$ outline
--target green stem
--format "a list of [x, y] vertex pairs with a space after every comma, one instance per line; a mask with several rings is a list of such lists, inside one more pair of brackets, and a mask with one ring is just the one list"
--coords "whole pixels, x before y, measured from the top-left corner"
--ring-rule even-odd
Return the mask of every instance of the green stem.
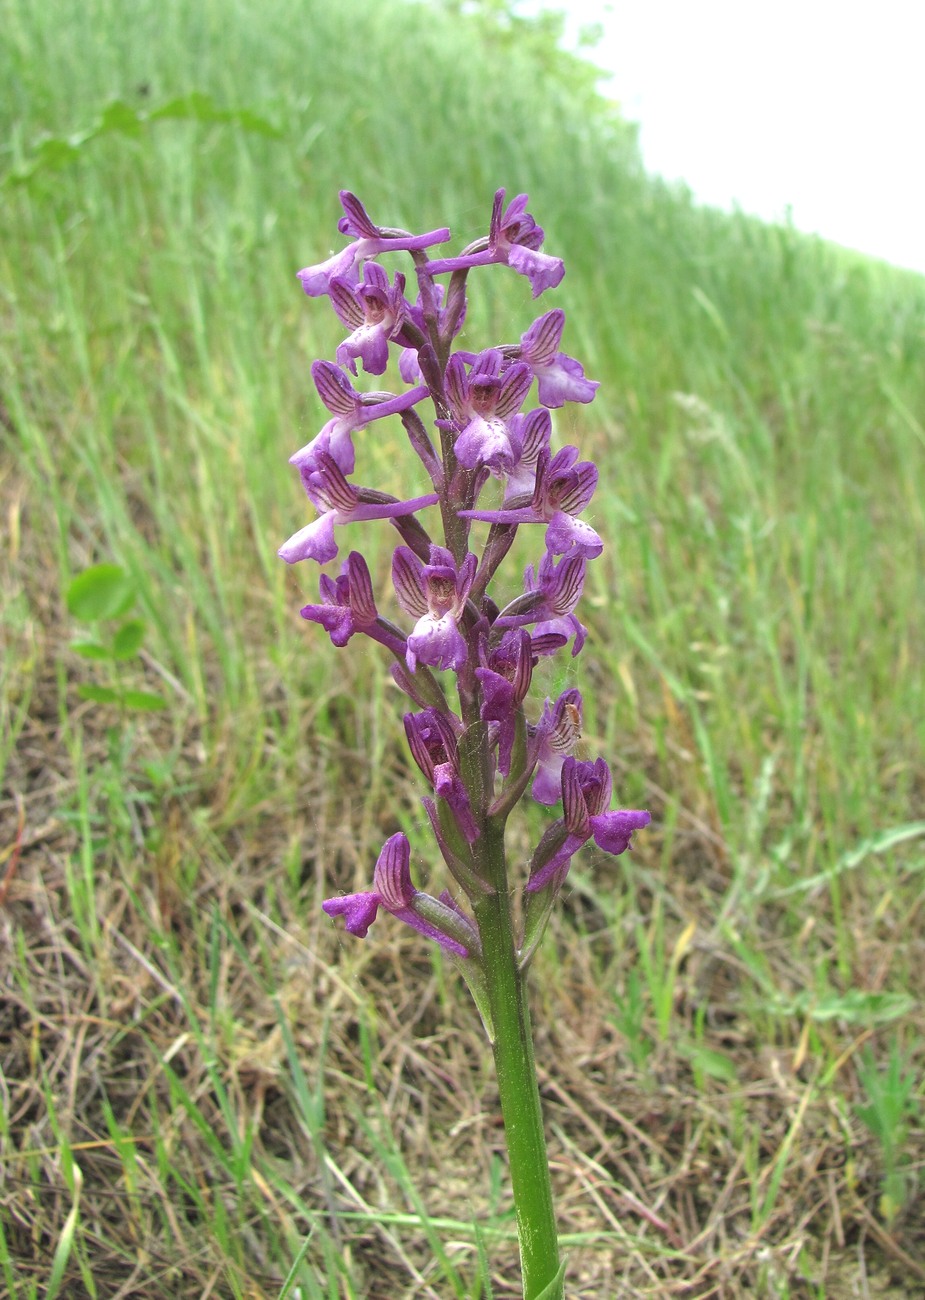
[[[534, 1300], [553, 1284], [559, 1273], [560, 1265], [551, 1183], [536, 1072], [525, 977], [518, 968], [504, 854], [503, 825], [499, 819], [487, 819], [477, 849], [483, 874], [497, 890], [476, 904], [475, 912], [483, 947], [483, 958], [494, 1031], [493, 1047], [519, 1236], [524, 1300]], [[548, 1294], [548, 1300], [562, 1300], [562, 1284]]]

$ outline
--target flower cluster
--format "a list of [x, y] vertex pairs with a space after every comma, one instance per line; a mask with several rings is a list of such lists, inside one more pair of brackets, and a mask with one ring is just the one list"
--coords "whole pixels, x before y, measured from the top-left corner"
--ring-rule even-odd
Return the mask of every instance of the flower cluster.
[[[360, 632], [389, 650], [394, 679], [412, 703], [403, 720], [410, 752], [431, 790], [423, 803], [446, 865], [474, 908], [472, 917], [446, 892], [434, 898], [411, 885], [409, 840], [393, 834], [381, 850], [371, 891], [329, 899], [322, 907], [363, 938], [381, 908], [411, 925], [458, 958], [470, 978], [482, 959], [478, 901], [507, 887], [502, 828], [511, 810], [527, 792], [542, 805], [563, 809], [541, 838], [526, 871], [527, 929], [541, 930], [577, 849], [591, 838], [606, 853], [620, 854], [650, 818], [646, 811], [611, 810], [612, 778], [605, 760], [583, 761], [574, 755], [582, 725], [582, 695], [570, 688], [531, 714], [528, 695], [537, 662], [569, 646], [578, 655], [587, 632], [575, 614], [589, 562], [601, 554], [604, 542], [583, 516], [598, 485], [598, 468], [572, 445], [553, 448], [551, 411], [570, 401], [590, 403], [598, 386], [560, 346], [566, 317], [558, 308], [538, 317], [517, 342], [474, 352], [453, 348], [465, 320], [467, 276], [472, 269], [500, 263], [529, 279], [534, 298], [561, 282], [563, 262], [541, 251], [545, 234], [527, 211], [524, 194], [504, 206], [504, 189], [495, 194], [488, 234], [454, 257], [436, 258], [432, 251], [451, 237], [445, 227], [421, 235], [375, 225], [356, 196], [343, 191], [340, 229], [351, 241], [327, 261], [298, 272], [306, 294], [327, 297], [347, 334], [335, 351], [336, 364], [319, 359], [312, 367], [313, 382], [331, 417], [314, 439], [290, 458], [318, 515], [279, 548], [283, 560], [329, 562], [338, 556], [337, 528], [362, 521], [387, 518], [400, 536], [390, 566], [398, 622], [380, 614], [367, 564], [359, 552], [350, 552], [337, 577], [321, 575], [319, 603], [304, 606], [302, 616], [323, 626], [338, 647]], [[432, 489], [404, 500], [349, 481], [357, 464], [353, 438], [377, 420], [398, 415]], [[522, 593], [501, 606], [492, 598], [493, 581], [521, 525], [542, 525], [542, 550], [523, 575]], [[385, 374], [394, 355], [401, 391], [358, 391], [350, 376]], [[405, 297], [410, 277], [397, 270], [391, 279], [379, 259], [398, 252], [411, 257], [417, 298]], [[420, 516], [437, 507], [437, 539]], [[523, 935], [524, 961], [535, 945]]]

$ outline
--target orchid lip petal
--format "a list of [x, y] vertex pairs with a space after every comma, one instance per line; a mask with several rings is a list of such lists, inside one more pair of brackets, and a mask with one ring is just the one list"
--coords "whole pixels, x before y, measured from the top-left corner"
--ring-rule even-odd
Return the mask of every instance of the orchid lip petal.
[[619, 810], [610, 812], [603, 812], [590, 818], [593, 837], [599, 848], [613, 855], [619, 855], [631, 847], [631, 837], [634, 831], [642, 829], [651, 822], [651, 815], [645, 810]]
[[332, 918], [342, 914], [345, 918], [347, 931], [361, 938], [365, 938], [371, 925], [375, 921], [381, 901], [379, 895], [373, 891], [359, 894], [336, 897], [322, 902], [322, 910]]

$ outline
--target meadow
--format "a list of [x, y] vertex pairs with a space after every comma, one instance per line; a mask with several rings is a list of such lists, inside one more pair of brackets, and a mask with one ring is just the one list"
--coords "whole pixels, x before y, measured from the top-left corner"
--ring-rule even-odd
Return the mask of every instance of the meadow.
[[[294, 272], [335, 248], [338, 189], [355, 190], [377, 222], [419, 230], [450, 224], [456, 249], [485, 231], [495, 188], [524, 193], [568, 274], [540, 306], [566, 309], [565, 346], [602, 385], [594, 402], [555, 426], [558, 446], [574, 439], [602, 468], [591, 521], [608, 542], [579, 610], [591, 641], [567, 682], [584, 690], [586, 750], [613, 763], [620, 807], [648, 807], [654, 822], [623, 858], [583, 851], [533, 975], [533, 1016], [570, 1297], [912, 1297], [925, 1293], [925, 280], [780, 227], [696, 207], [686, 193], [645, 176], [631, 127], [598, 95], [587, 67], [556, 51], [552, 25], [513, 21], [502, 6], [358, 1], [0, 0], [0, 595], [3, 628], [0, 774], [0, 1294], [11, 1297], [373, 1299], [517, 1296], [516, 1244], [490, 1054], [468, 994], [441, 955], [385, 919], [360, 943], [321, 914], [320, 899], [364, 886], [384, 835], [407, 830], [420, 876], [443, 888], [436, 863], [423, 860], [422, 783], [404, 748], [401, 698], [375, 645], [337, 650], [297, 610], [318, 595], [314, 570], [280, 563], [275, 549], [309, 517], [288, 458], [325, 420], [308, 368], [341, 340], [334, 314], [303, 296]], [[537, 313], [524, 282], [497, 274], [474, 293], [472, 338], [517, 339]], [[361, 449], [361, 481], [395, 491], [408, 460], [400, 428], [384, 421]], [[92, 609], [73, 580], [100, 562], [121, 568], [121, 600]], [[356, 525], [382, 591], [392, 545], [385, 526]], [[544, 823], [524, 815], [524, 851]]]

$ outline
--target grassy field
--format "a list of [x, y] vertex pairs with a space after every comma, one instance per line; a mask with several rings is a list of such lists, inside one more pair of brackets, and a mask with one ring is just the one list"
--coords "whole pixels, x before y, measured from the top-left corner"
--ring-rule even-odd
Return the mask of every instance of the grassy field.
[[[592, 640], [571, 680], [585, 691], [587, 750], [614, 763], [620, 806], [650, 808], [654, 823], [628, 858], [583, 853], [532, 979], [537, 1046], [571, 1297], [920, 1297], [925, 1291], [925, 911], [925, 281], [779, 228], [703, 210], [642, 174], [631, 131], [594, 97], [590, 81], [537, 30], [392, 0], [268, 0], [0, 1], [0, 598], [3, 612], [0, 894], [0, 1294], [18, 1297], [410, 1298], [516, 1296], [516, 1246], [490, 1056], [465, 989], [437, 952], [383, 921], [363, 944], [335, 931], [319, 900], [365, 883], [384, 835], [407, 829], [421, 878], [440, 890], [386, 660], [354, 642], [340, 653], [297, 610], [316, 596], [315, 573], [279, 563], [275, 547], [307, 518], [287, 457], [323, 422], [308, 368], [341, 340], [334, 315], [302, 295], [294, 272], [336, 247], [337, 189], [355, 189], [381, 224], [454, 228], [454, 249], [484, 231], [494, 190], [525, 191], [568, 275], [541, 306], [567, 309], [566, 347], [602, 385], [595, 402], [557, 425], [602, 467], [592, 523], [608, 540], [582, 607]], [[70, 643], [114, 631], [75, 619], [64, 597], [75, 575], [99, 561], [124, 568], [141, 650], [114, 664], [80, 656]], [[536, 313], [520, 278], [499, 273], [474, 284], [467, 334], [476, 346], [519, 337]], [[360, 447], [359, 481], [395, 488], [407, 459], [396, 424]], [[157, 692], [168, 707], [147, 713], [92, 701], [84, 687]], [[360, 544], [384, 581], [391, 534], [367, 524]], [[524, 816], [523, 847], [545, 822]]]

